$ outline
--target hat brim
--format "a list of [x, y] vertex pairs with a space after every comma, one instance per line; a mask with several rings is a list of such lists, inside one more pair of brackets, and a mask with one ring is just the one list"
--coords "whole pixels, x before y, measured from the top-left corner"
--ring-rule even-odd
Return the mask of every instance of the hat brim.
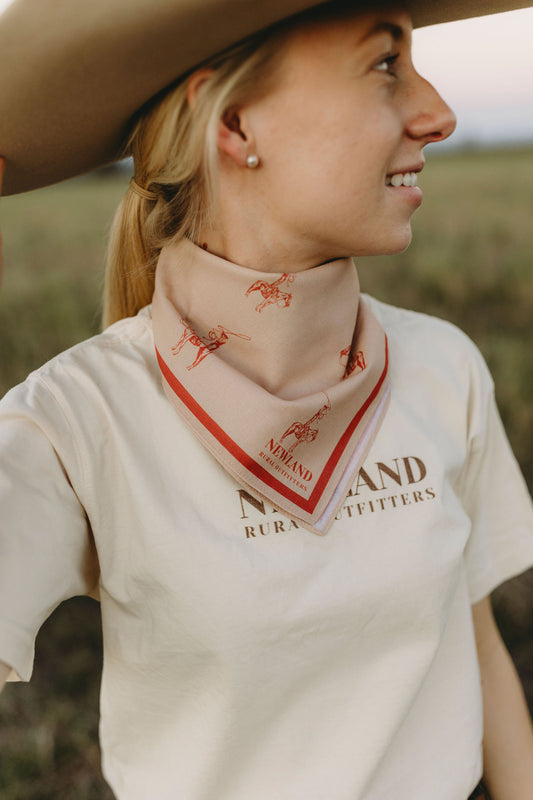
[[[3, 194], [14, 194], [54, 183], [114, 161], [119, 157], [132, 115], [155, 94], [202, 61], [256, 31], [317, 4], [316, 0], [154, 0], [15, 0], [0, 16], [0, 154], [7, 159]], [[412, 0], [407, 2], [416, 27], [530, 6], [533, 0]]]

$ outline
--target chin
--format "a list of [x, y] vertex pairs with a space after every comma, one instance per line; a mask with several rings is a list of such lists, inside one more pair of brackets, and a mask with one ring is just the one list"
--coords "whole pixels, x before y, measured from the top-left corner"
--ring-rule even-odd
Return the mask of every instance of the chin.
[[352, 254], [354, 257], [388, 255], [395, 255], [404, 252], [410, 245], [412, 238], [412, 232], [410, 226], [407, 231], [398, 232], [395, 236], [390, 236], [385, 240], [378, 243], [374, 246], [370, 246], [366, 248], [360, 248]]
[[383, 247], [379, 254], [382, 255], [395, 255], [404, 252], [409, 246], [412, 240], [412, 231], [409, 223], [406, 228], [391, 236], [389, 240], [383, 243]]

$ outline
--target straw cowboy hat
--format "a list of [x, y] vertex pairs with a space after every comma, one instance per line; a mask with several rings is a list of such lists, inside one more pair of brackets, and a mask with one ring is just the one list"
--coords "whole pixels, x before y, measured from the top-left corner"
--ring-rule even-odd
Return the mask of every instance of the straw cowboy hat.
[[[318, 0], [15, 0], [0, 16], [0, 155], [7, 159], [3, 193], [12, 194], [54, 183], [117, 159], [132, 115], [157, 92], [203, 60], [261, 28], [316, 4]], [[529, 6], [533, 0], [406, 0], [416, 27]]]

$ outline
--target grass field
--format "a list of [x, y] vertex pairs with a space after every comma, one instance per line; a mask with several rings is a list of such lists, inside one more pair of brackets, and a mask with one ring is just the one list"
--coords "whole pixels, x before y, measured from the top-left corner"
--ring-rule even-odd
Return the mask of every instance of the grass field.
[[[393, 258], [362, 259], [358, 262], [362, 288], [393, 304], [419, 309], [454, 321], [472, 337], [484, 353], [496, 381], [498, 401], [509, 436], [529, 485], [533, 489], [533, 272], [531, 220], [532, 214], [533, 148], [510, 151], [431, 155], [421, 181], [426, 200], [414, 220], [414, 242], [406, 253]], [[114, 209], [129, 178], [123, 172], [92, 176], [18, 197], [2, 199], [0, 206], [6, 264], [0, 307], [0, 395], [48, 358], [99, 329], [99, 304], [105, 236]], [[83, 598], [63, 605], [44, 626], [38, 641], [35, 672], [32, 684], [9, 687], [0, 699], [0, 797], [4, 800], [108, 800], [109, 796], [98, 770], [97, 711], [101, 648], [97, 604]], [[529, 573], [497, 591], [495, 601], [499, 621], [522, 675], [533, 708], [533, 577]]]

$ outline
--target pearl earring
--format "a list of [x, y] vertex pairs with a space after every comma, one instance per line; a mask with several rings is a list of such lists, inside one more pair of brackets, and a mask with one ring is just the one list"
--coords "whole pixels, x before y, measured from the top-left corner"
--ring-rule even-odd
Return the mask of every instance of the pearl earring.
[[253, 169], [257, 167], [259, 163], [259, 158], [256, 154], [252, 154], [247, 156], [246, 162], [246, 166], [249, 168]]

